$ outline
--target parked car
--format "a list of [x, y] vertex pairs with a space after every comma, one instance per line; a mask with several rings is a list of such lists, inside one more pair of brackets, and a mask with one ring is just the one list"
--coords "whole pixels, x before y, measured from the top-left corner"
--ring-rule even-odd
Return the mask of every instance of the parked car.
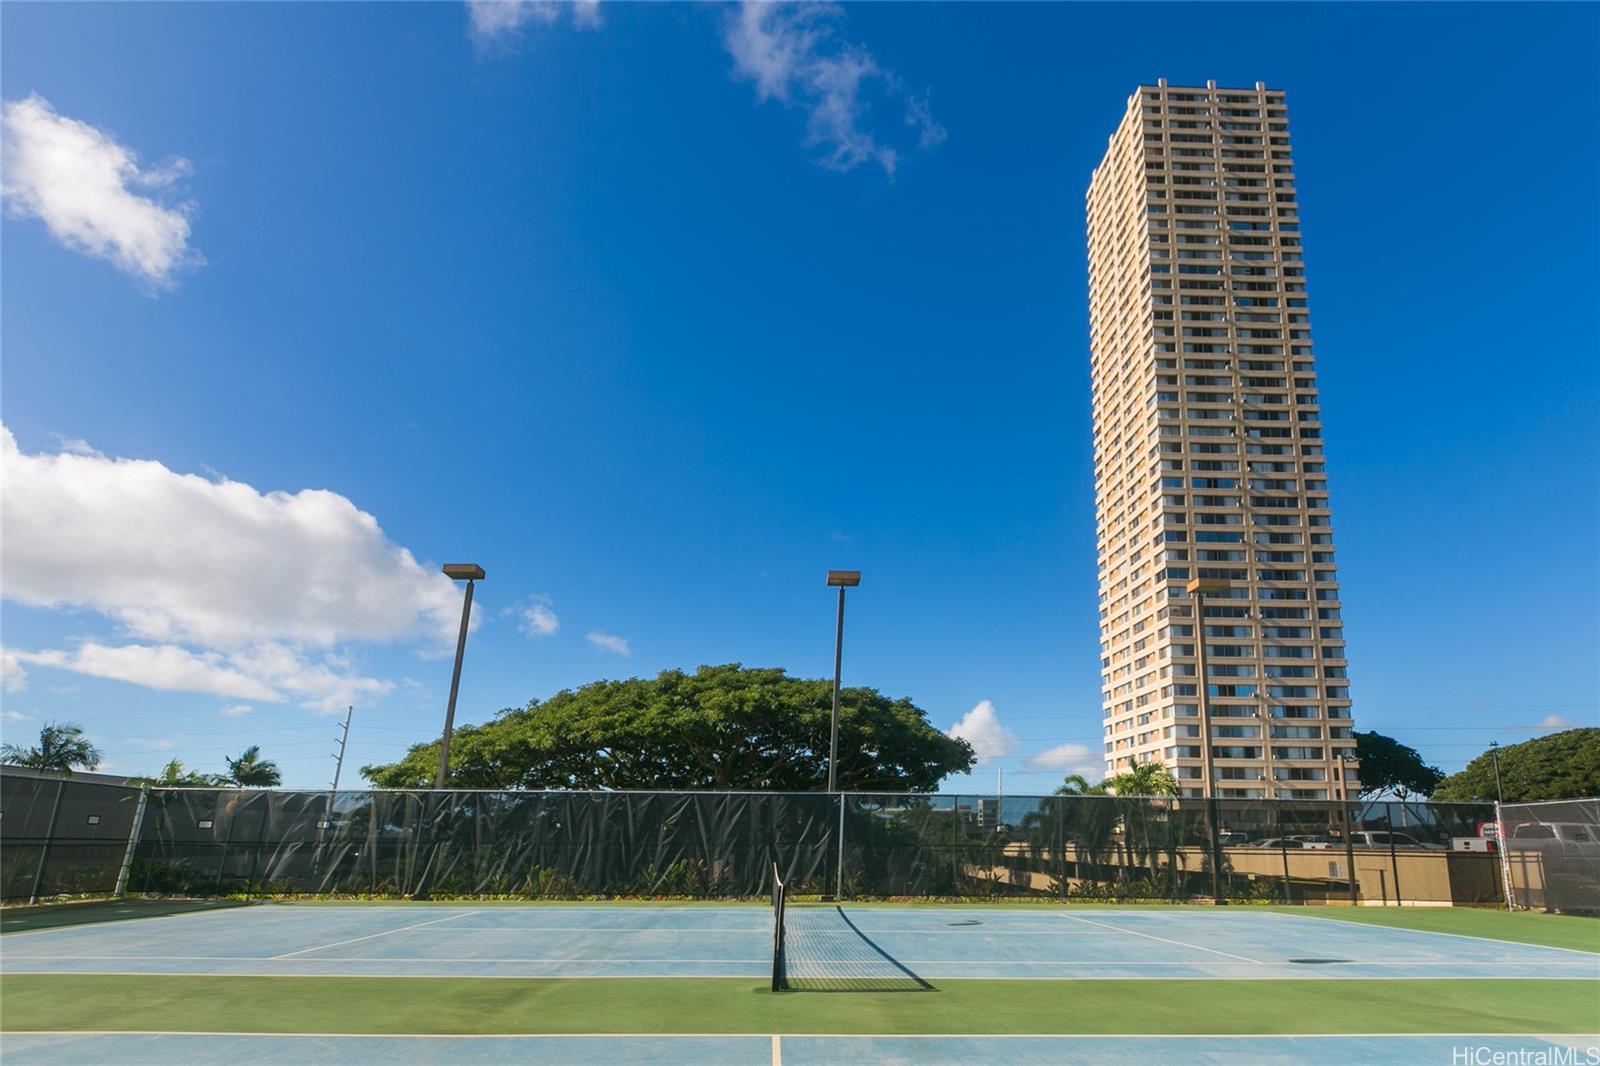
[[1398, 849], [1447, 850], [1446, 845], [1419, 841], [1408, 834], [1386, 831], [1355, 831], [1350, 834], [1351, 842], [1355, 847], [1387, 849], [1392, 846]]

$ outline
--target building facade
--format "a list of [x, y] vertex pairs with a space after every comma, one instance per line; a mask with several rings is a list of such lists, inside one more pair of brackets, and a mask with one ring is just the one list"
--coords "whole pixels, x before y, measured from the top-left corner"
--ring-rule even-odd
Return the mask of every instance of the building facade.
[[[1087, 192], [1092, 382], [1105, 756], [1108, 773], [1157, 759], [1172, 769], [1185, 795], [1230, 798], [1337, 799], [1356, 792], [1351, 712], [1325, 459], [1286, 106], [1281, 90], [1168, 86], [1164, 80], [1134, 93]], [[1201, 619], [1188, 586], [1206, 582]]]

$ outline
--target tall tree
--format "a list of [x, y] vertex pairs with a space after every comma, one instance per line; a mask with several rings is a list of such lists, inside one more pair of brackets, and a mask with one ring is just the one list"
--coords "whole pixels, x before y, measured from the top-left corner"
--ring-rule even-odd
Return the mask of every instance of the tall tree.
[[71, 775], [73, 769], [92, 770], [101, 763], [101, 753], [83, 736], [83, 728], [73, 723], [48, 723], [41, 730], [38, 746], [26, 748], [10, 744], [0, 745], [0, 759], [19, 766]]
[[1437, 768], [1426, 764], [1418, 751], [1382, 734], [1356, 731], [1353, 735], [1356, 742], [1356, 756], [1359, 762], [1359, 776], [1362, 795], [1370, 797], [1382, 793], [1389, 793], [1404, 801], [1413, 794], [1430, 795], [1445, 775]]
[[242, 752], [238, 759], [225, 759], [227, 770], [224, 780], [239, 787], [275, 787], [281, 783], [281, 774], [275, 763], [261, 758], [259, 745], [251, 745]]
[[[1568, 730], [1500, 748], [1498, 754], [1505, 802], [1532, 802], [1600, 796], [1600, 728], [1588, 727]], [[1444, 779], [1431, 795], [1436, 800], [1493, 802], [1496, 798], [1494, 754], [1487, 751], [1474, 759], [1461, 771]]]
[[[831, 681], [789, 677], [783, 670], [704, 665], [692, 674], [670, 669], [654, 678], [596, 682], [517, 709], [505, 709], [489, 723], [456, 731], [450, 749], [450, 785], [463, 788], [688, 789], [815, 790], [826, 784], [831, 710]], [[891, 699], [870, 688], [848, 688], [841, 693], [838, 785], [851, 791], [931, 791], [948, 774], [970, 770], [975, 758], [969, 743], [935, 730], [922, 710], [906, 699]], [[438, 741], [415, 745], [399, 763], [363, 767], [361, 773], [380, 787], [426, 787], [432, 783], [438, 760]]]

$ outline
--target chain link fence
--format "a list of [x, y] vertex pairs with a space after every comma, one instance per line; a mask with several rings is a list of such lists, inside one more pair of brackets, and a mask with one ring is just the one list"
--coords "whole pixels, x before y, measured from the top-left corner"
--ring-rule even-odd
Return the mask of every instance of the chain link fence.
[[[1505, 857], [1489, 849], [1495, 815], [1487, 804], [1170, 799], [1133, 797], [795, 793], [366, 791], [312, 792], [242, 789], [151, 789], [141, 812], [137, 788], [4, 775], [0, 843], [4, 899], [112, 893], [122, 879], [128, 892], [174, 895], [285, 894], [539, 898], [607, 897], [750, 898], [769, 894], [775, 863], [791, 897], [890, 898], [1022, 898], [1116, 902], [1218, 900], [1307, 903], [1500, 905]], [[1546, 896], [1569, 881], [1545, 859], [1539, 885]], [[1592, 886], [1593, 865], [1572, 874]]]
[[1600, 798], [1520, 804], [1505, 804], [1500, 807], [1503, 861], [1508, 903], [1514, 907], [1558, 913], [1600, 916]]

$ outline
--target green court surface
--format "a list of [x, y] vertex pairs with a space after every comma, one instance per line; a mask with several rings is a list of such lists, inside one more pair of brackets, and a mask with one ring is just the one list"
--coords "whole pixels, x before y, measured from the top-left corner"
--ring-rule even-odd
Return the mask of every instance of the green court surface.
[[22, 932], [95, 923], [175, 915], [247, 905], [243, 900], [218, 899], [146, 899], [127, 898], [114, 900], [90, 900], [67, 903], [26, 906], [11, 906], [0, 909], [0, 933]]
[[1600, 998], [1591, 982], [1558, 980], [1321, 981], [943, 981], [933, 995], [861, 992], [844, 994], [772, 993], [746, 979], [450, 979], [208, 977], [31, 974], [0, 977], [0, 1021], [8, 1032], [39, 1030], [383, 1034], [606, 1033], [1119, 1034], [1355, 1034], [1432, 1032], [1577, 1033], [1600, 1031]]

